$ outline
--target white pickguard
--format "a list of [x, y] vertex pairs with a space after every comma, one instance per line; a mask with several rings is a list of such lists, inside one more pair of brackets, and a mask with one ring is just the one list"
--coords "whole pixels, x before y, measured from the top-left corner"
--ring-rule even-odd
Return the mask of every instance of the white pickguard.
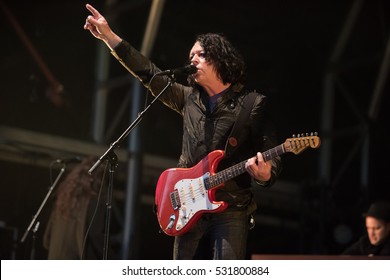
[[176, 224], [176, 230], [180, 230], [196, 213], [203, 210], [212, 211], [220, 207], [222, 205], [219, 203], [212, 203], [209, 198], [208, 192], [205, 188], [204, 183], [204, 178], [209, 176], [209, 173], [207, 173], [199, 178], [191, 179], [184, 179], [179, 181], [175, 184], [174, 189], [177, 190], [180, 199], [180, 203], [178, 220]]

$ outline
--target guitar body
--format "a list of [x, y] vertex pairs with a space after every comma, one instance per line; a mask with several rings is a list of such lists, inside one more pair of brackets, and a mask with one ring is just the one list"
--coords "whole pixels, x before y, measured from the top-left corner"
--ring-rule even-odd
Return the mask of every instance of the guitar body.
[[174, 236], [186, 233], [197, 221], [203, 213], [210, 212], [220, 212], [226, 209], [227, 203], [220, 201], [215, 201], [215, 191], [224, 185], [222, 184], [210, 190], [207, 187], [207, 180], [210, 175], [214, 175], [220, 161], [224, 155], [224, 151], [220, 150], [215, 150], [202, 159], [198, 164], [191, 168], [173, 168], [165, 170], [160, 176], [157, 184], [156, 191], [155, 202], [157, 209], [157, 217], [161, 228], [167, 235]]

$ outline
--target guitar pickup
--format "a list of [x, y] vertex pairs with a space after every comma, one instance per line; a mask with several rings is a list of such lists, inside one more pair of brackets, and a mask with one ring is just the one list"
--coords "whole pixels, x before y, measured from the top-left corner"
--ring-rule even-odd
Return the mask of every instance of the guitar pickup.
[[170, 196], [171, 204], [174, 210], [177, 210], [181, 205], [180, 198], [177, 190], [174, 190], [174, 191], [170, 193]]

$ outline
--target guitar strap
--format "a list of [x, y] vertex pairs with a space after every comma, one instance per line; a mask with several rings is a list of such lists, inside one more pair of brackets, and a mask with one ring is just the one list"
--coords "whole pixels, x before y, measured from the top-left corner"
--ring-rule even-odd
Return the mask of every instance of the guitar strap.
[[239, 145], [238, 141], [240, 132], [241, 129], [244, 125], [249, 119], [250, 113], [254, 103], [257, 94], [258, 93], [254, 91], [250, 91], [244, 98], [243, 104], [236, 121], [229, 136], [225, 146], [225, 158], [226, 158], [230, 157], [237, 148]]

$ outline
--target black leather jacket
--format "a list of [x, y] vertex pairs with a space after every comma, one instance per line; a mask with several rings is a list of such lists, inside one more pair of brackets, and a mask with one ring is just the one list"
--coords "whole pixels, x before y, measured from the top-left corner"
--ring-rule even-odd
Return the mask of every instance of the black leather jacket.
[[390, 258], [390, 238], [387, 238], [382, 244], [375, 246], [371, 244], [367, 235], [363, 235], [357, 242], [354, 243], [343, 252], [342, 255], [353, 255], [374, 256], [389, 256]]
[[[249, 92], [240, 84], [231, 86], [227, 92], [219, 98], [215, 107], [210, 113], [207, 107], [207, 94], [200, 89], [196, 89], [177, 83], [169, 87], [159, 99], [167, 106], [182, 115], [183, 122], [182, 152], [177, 166], [187, 168], [194, 166], [209, 153], [214, 150], [224, 150], [229, 135], [241, 109], [243, 99]], [[223, 159], [218, 166], [220, 170], [249, 158], [255, 156], [257, 151], [264, 151], [278, 145], [276, 136], [265, 113], [265, 96], [258, 92], [250, 114], [250, 119], [242, 130], [238, 140], [239, 146], [228, 159]], [[137, 51], [127, 41], [122, 41], [111, 53], [121, 62], [123, 66], [137, 78], [156, 95], [167, 85], [169, 78], [162, 76], [156, 76], [149, 87], [150, 80], [154, 74], [161, 71], [152, 62]], [[249, 205], [252, 196], [249, 187], [259, 185], [246, 172], [233, 180], [226, 182], [225, 187], [217, 190], [217, 198], [228, 202], [233, 206]], [[270, 181], [261, 183], [262, 186], [271, 186], [281, 170], [281, 159], [277, 157], [272, 160], [272, 177]]]

